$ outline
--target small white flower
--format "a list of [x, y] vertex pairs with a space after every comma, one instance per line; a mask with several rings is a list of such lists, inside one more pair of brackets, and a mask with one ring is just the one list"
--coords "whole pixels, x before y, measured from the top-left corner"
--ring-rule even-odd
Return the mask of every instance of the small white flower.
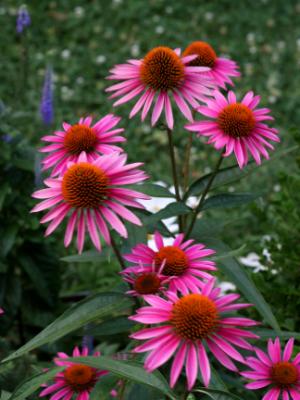
[[267, 267], [261, 264], [259, 255], [253, 252], [244, 257], [240, 257], [239, 260], [242, 264], [246, 266], [254, 269], [254, 272], [257, 272], [267, 270]]
[[101, 64], [105, 63], [106, 59], [106, 56], [104, 55], [98, 55], [96, 58], [96, 62], [97, 64]]
[[221, 290], [221, 294], [224, 295], [228, 292], [230, 291], [234, 291], [236, 290], [236, 286], [233, 283], [229, 282], [223, 281], [219, 283], [218, 282], [218, 286]]
[[280, 192], [281, 188], [281, 185], [280, 184], [276, 184], [276, 186], [275, 184], [273, 188], [274, 192]]
[[208, 21], [212, 21], [214, 17], [214, 13], [210, 12], [206, 12], [204, 15], [205, 19]]
[[64, 49], [61, 53], [61, 57], [64, 59], [69, 59], [71, 54], [70, 50], [68, 49]]
[[76, 83], [80, 85], [82, 85], [84, 82], [84, 78], [80, 76], [76, 78]]
[[164, 33], [165, 29], [163, 26], [157, 26], [155, 30], [156, 33], [159, 34], [160, 34]]
[[139, 44], [135, 43], [137, 44], [133, 44], [131, 47], [131, 52], [132, 56], [136, 57], [137, 56], [140, 54], [140, 48]]
[[84, 16], [85, 12], [84, 8], [79, 6], [77, 6], [76, 8], [75, 6], [74, 12], [77, 17], [81, 17]]

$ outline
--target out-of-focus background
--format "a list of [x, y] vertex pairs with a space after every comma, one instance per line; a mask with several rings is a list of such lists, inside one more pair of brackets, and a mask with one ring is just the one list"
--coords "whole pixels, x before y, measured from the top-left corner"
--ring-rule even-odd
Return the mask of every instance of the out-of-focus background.
[[[271, 108], [282, 140], [274, 153], [296, 146], [299, 141], [300, 107], [300, 2], [295, 0], [253, 0], [232, 1], [176, 0], [135, 0], [59, 1], [33, 0], [26, 4], [32, 23], [21, 33], [16, 32], [16, 17], [22, 2], [8, 0], [0, 2], [1, 50], [0, 87], [0, 306], [6, 310], [0, 325], [0, 354], [4, 355], [28, 340], [50, 322], [78, 296], [118, 284], [118, 266], [101, 256], [91, 262], [77, 262], [75, 248], [65, 250], [62, 245], [62, 230], [45, 239], [37, 217], [28, 213], [34, 203], [30, 197], [34, 189], [41, 186], [43, 177], [40, 170], [39, 139], [44, 135], [60, 127], [63, 120], [74, 124], [80, 116], [91, 114], [97, 118], [114, 109], [104, 90], [110, 84], [105, 79], [111, 67], [130, 58], [142, 58], [147, 51], [157, 45], [185, 48], [193, 40], [204, 40], [211, 44], [219, 55], [230, 57], [239, 64], [242, 76], [235, 81], [235, 90], [239, 96], [250, 90], [261, 95], [263, 106]], [[239, 258], [272, 307], [283, 329], [296, 331], [300, 329], [299, 305], [300, 262], [299, 257], [300, 198], [299, 153], [297, 149], [267, 163], [244, 181], [227, 187], [230, 192], [242, 190], [262, 193], [262, 197], [254, 203], [238, 209], [230, 209], [212, 214], [209, 235], [222, 237], [232, 248], [241, 248]], [[143, 161], [153, 180], [171, 186], [166, 135], [158, 128], [151, 128], [149, 122], [141, 123], [138, 117], [128, 120], [130, 105], [124, 105], [114, 111], [123, 118], [121, 123], [127, 138], [125, 149], [129, 154], [130, 160]], [[215, 155], [214, 149], [195, 138], [192, 151], [192, 175], [194, 179], [210, 171]], [[47, 105], [51, 123], [41, 116], [40, 109], [45, 78], [52, 82], [53, 102]], [[174, 136], [177, 152], [182, 152], [187, 133], [183, 128], [184, 120], [178, 115]], [[13, 375], [9, 371], [2, 377], [8, 391], [14, 389], [14, 379], [19, 382], [19, 375], [25, 372], [26, 366], [21, 363]], [[42, 349], [31, 357], [47, 358], [58, 349], [57, 344]], [[160, 199], [152, 206], [157, 210], [164, 205]], [[86, 261], [90, 260], [90, 253], [86, 253]], [[234, 160], [226, 160], [229, 166]]]

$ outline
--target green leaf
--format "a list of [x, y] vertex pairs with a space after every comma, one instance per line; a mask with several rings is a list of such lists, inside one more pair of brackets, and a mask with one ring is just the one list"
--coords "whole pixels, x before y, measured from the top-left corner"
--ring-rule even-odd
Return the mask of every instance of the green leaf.
[[158, 214], [154, 214], [146, 210], [142, 210], [138, 209], [139, 210], [135, 210], [135, 214], [141, 219], [144, 227], [147, 228], [147, 232], [149, 233], [153, 233], [157, 230], [158, 231], [164, 236], [168, 237], [172, 236], [172, 234], [164, 223], [155, 217]]
[[125, 309], [131, 306], [132, 302], [129, 298], [120, 293], [109, 292], [107, 293], [99, 293], [89, 297], [79, 302], [67, 310], [58, 318], [32, 339], [19, 349], [2, 361], [2, 362], [6, 362], [21, 356], [34, 349], [45, 344], [50, 343], [78, 329], [86, 324], [96, 320], [105, 316], [110, 316], [114, 313]]
[[77, 254], [61, 258], [61, 260], [70, 263], [92, 262], [99, 262], [104, 260], [108, 258], [111, 252], [112, 251], [108, 248], [104, 248], [101, 252], [94, 250], [84, 251], [81, 255]]
[[11, 393], [3, 390], [0, 392], [0, 400], [7, 400], [11, 397]]
[[154, 221], [159, 221], [163, 219], [165, 219], [176, 216], [181, 215], [189, 214], [192, 210], [191, 208], [187, 206], [182, 202], [175, 202], [170, 204], [169, 204], [164, 208], [155, 214], [152, 214], [151, 218], [149, 219], [153, 222]]
[[262, 340], [266, 340], [270, 338], [273, 339], [277, 338], [275, 337], [280, 337], [281, 339], [285, 339], [285, 340], [293, 337], [298, 340], [300, 340], [300, 333], [298, 332], [289, 332], [285, 331], [277, 332], [273, 330], [269, 329], [265, 329], [257, 328], [252, 330], [254, 331], [253, 332], [260, 336]]
[[[255, 306], [257, 310], [271, 327], [280, 333], [280, 328], [278, 323], [270, 307], [262, 295], [258, 290], [248, 274], [246, 272], [244, 268], [232, 257], [228, 257], [223, 259], [221, 263], [218, 264], [219, 270], [223, 272], [237, 287], [243, 294], [247, 300]], [[202, 236], [201, 241], [205, 243], [210, 247], [221, 253], [230, 252], [231, 250], [225, 243], [219, 240], [210, 238], [203, 238]]]
[[134, 325], [136, 325], [136, 323], [132, 321], [130, 321], [127, 317], [123, 316], [118, 316], [120, 317], [112, 318], [96, 326], [91, 328], [86, 331], [88, 335], [97, 336], [105, 336], [117, 334], [127, 332], [131, 330]]
[[125, 399], [130, 400], [164, 400], [165, 398], [160, 392], [155, 389], [149, 388], [151, 387], [145, 387], [144, 385], [136, 384], [127, 385], [129, 384], [126, 385], [126, 393], [124, 397]]
[[153, 197], [173, 198], [176, 196], [168, 190], [166, 187], [160, 185], [149, 183], [146, 184], [138, 185], [130, 185], [129, 188], [136, 190]]
[[223, 194], [218, 194], [210, 197], [206, 199], [201, 210], [205, 210], [213, 208], [226, 208], [238, 206], [246, 204], [253, 201], [254, 200], [261, 196], [261, 194], [245, 193], [234, 194], [228, 193], [221, 193]]
[[[263, 166], [257, 166], [254, 161], [250, 161], [246, 167], [241, 170], [238, 165], [235, 165], [221, 169], [218, 172], [211, 187], [211, 190], [215, 189], [228, 184], [238, 181], [262, 167], [267, 166], [272, 162], [285, 156], [298, 149], [300, 146], [292, 146], [280, 152], [276, 152], [276, 154], [272, 155], [272, 158], [266, 162], [261, 165]], [[211, 176], [211, 172], [195, 181], [190, 187], [185, 195], [183, 200], [185, 201], [191, 196], [200, 196], [206, 187], [209, 180]]]
[[246, 244], [244, 244], [237, 249], [232, 250], [228, 252], [222, 253], [224, 254], [219, 253], [214, 256], [210, 257], [211, 260], [216, 261], [225, 260], [223, 259], [230, 258], [240, 256], [243, 252], [246, 247]]
[[204, 388], [206, 389], [197, 389], [192, 392], [196, 393], [200, 393], [205, 394], [210, 398], [214, 400], [228, 400], [232, 399], [237, 400], [242, 400], [241, 398], [233, 394], [222, 390], [214, 389], [208, 389]]
[[42, 372], [37, 374], [21, 383], [15, 390], [12, 394], [9, 400], [20, 400], [27, 399], [27, 397], [33, 393], [38, 389], [40, 388], [42, 384], [51, 379], [58, 373], [62, 371], [65, 367], [58, 367], [51, 369], [46, 372]]
[[113, 398], [110, 394], [111, 390], [118, 386], [117, 385], [116, 378], [110, 374], [104, 376], [102, 376], [100, 380], [97, 382], [90, 395], [89, 400], [110, 400]]
[[68, 361], [76, 362], [80, 362], [82, 364], [88, 365], [95, 368], [108, 370], [109, 371], [121, 378], [130, 380], [150, 387], [155, 389], [168, 396], [172, 400], [178, 399], [170, 388], [167, 382], [161, 373], [157, 371], [150, 373], [146, 372], [142, 364], [136, 362], [128, 361], [121, 361], [115, 360], [105, 356], [95, 357], [87, 357], [69, 358]]

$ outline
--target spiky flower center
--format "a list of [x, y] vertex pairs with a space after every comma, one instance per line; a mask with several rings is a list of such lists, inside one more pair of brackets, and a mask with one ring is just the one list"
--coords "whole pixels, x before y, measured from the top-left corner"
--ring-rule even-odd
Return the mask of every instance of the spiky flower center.
[[83, 150], [87, 153], [94, 151], [98, 141], [97, 135], [93, 129], [83, 124], [76, 124], [72, 126], [67, 132], [64, 138], [64, 147], [70, 154], [75, 155], [79, 155]]
[[63, 176], [62, 185], [62, 194], [64, 199], [71, 207], [80, 208], [98, 208], [101, 203], [106, 199], [108, 192], [108, 188], [109, 180], [105, 173], [98, 167], [85, 162], [75, 164], [68, 169]]
[[163, 275], [168, 276], [180, 276], [185, 272], [188, 267], [188, 259], [184, 251], [179, 248], [175, 246], [165, 246], [160, 249], [155, 255], [155, 264], [158, 268], [166, 259], [166, 262], [162, 272]]
[[180, 86], [184, 78], [184, 65], [178, 55], [171, 49], [167, 47], [157, 47], [148, 52], [144, 58], [140, 70], [140, 75], [143, 82], [152, 89], [165, 91], [174, 89]]
[[234, 138], [248, 137], [251, 133], [254, 128], [255, 124], [255, 118], [252, 110], [243, 104], [239, 103], [233, 103], [235, 104], [230, 104], [223, 109], [220, 113], [217, 120], [219, 127], [228, 135]]
[[287, 387], [297, 383], [298, 379], [298, 371], [296, 367], [292, 363], [288, 362], [279, 362], [273, 365], [271, 373], [272, 379], [275, 383], [281, 387]]
[[153, 273], [144, 273], [137, 277], [137, 278], [134, 283], [134, 288], [138, 293], [142, 295], [153, 294], [157, 293], [160, 287], [160, 279]]
[[173, 326], [176, 333], [183, 339], [193, 341], [206, 339], [209, 335], [213, 333], [218, 323], [219, 317], [217, 308], [214, 302], [206, 296], [199, 294], [189, 294], [179, 299], [176, 303], [175, 303], [171, 312], [171, 319], [170, 321]]
[[79, 392], [87, 390], [92, 388], [96, 381], [96, 373], [94, 369], [85, 365], [78, 364], [68, 367], [64, 372], [64, 378], [66, 382], [74, 391]]
[[214, 50], [208, 43], [201, 41], [197, 41], [192, 43], [187, 47], [183, 53], [183, 56], [187, 56], [196, 54], [198, 58], [196, 58], [190, 62], [189, 61], [189, 65], [194, 66], [203, 66], [212, 68], [216, 62], [217, 56]]

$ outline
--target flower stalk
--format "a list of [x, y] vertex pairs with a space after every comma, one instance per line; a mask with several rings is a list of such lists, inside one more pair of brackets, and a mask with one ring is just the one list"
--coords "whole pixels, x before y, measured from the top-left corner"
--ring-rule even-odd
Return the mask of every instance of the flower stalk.
[[[178, 178], [176, 163], [175, 153], [174, 148], [174, 144], [172, 135], [172, 131], [170, 128], [166, 127], [167, 134], [168, 138], [169, 151], [171, 163], [172, 174], [175, 191], [175, 195], [177, 202], [181, 202], [181, 198], [180, 193]], [[182, 216], [178, 216], [179, 231], [182, 232], [183, 228]]]
[[223, 158], [223, 154], [221, 154], [210, 177], [204, 190], [200, 198], [199, 202], [197, 206], [193, 211], [192, 219], [188, 228], [186, 232], [186, 237], [188, 238], [192, 232], [195, 223], [198, 215], [201, 210], [207, 195], [218, 172], [224, 157]]

